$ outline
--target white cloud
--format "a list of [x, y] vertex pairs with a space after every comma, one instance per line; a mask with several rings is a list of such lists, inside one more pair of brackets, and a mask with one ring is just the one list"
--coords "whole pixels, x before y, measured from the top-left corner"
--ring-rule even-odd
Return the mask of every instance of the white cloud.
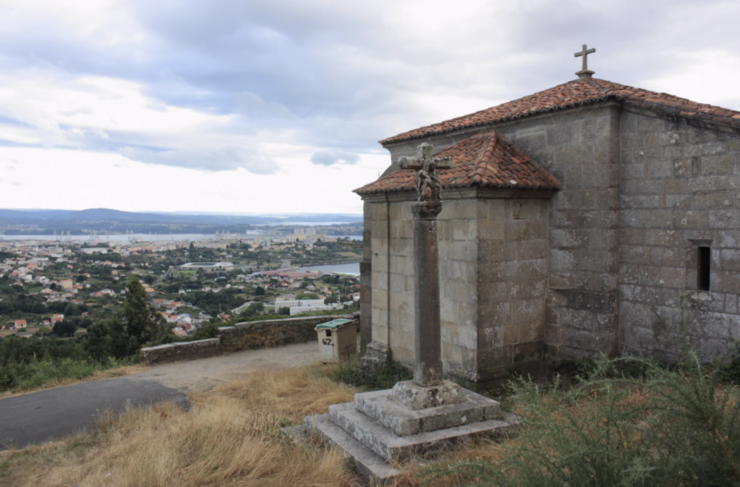
[[311, 163], [318, 165], [329, 166], [337, 164], [355, 165], [360, 161], [360, 157], [356, 154], [338, 151], [318, 151], [313, 154], [311, 158]]
[[[73, 173], [90, 176], [83, 191], [62, 196], [80, 207], [159, 208], [222, 211], [264, 211], [267, 205], [284, 205], [300, 212], [308, 202], [325, 204], [325, 211], [361, 210], [352, 190], [374, 179], [387, 167], [388, 156], [376, 141], [404, 131], [482, 109], [572, 80], [581, 63], [572, 55], [585, 42], [598, 50], [588, 61], [598, 77], [739, 109], [736, 81], [740, 75], [740, 36], [736, 36], [740, 3], [730, 0], [591, 1], [579, 0], [466, 1], [464, 9], [453, 0], [418, 0], [369, 2], [278, 0], [220, 0], [217, 7], [205, 1], [83, 0], [0, 0], [0, 162], [16, 153], [21, 164], [36, 168], [13, 181], [26, 183], [23, 191], [8, 183], [0, 184], [0, 206], [23, 207], [30, 187], [47, 189], [34, 191], [34, 206], [60, 206], [60, 189], [42, 182], [47, 177], [74, 186]], [[147, 196], [143, 199], [118, 198], [119, 183]], [[199, 194], [197, 198], [182, 198], [182, 187]]]

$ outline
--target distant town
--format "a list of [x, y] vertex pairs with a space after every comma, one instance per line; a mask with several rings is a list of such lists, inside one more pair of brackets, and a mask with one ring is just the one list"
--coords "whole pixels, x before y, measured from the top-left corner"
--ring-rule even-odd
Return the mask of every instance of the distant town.
[[194, 334], [205, 323], [225, 323], [271, 315], [292, 315], [358, 307], [361, 244], [357, 238], [357, 225], [330, 225], [331, 236], [319, 225], [288, 228], [283, 225], [248, 230], [239, 234], [224, 232], [207, 236], [153, 235], [150, 239], [145, 235], [88, 236], [83, 241], [64, 234], [38, 239], [0, 237], [0, 338], [12, 335], [23, 337], [50, 335], [69, 338], [85, 334], [92, 323], [120, 315], [125, 298], [127, 274], [136, 274], [144, 286], [150, 303], [181, 339]]

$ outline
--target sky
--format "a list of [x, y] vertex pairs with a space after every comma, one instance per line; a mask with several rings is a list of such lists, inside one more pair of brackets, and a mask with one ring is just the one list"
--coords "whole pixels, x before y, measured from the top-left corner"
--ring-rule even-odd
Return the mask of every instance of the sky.
[[588, 64], [598, 78], [740, 110], [740, 34], [740, 3], [736, 0], [587, 0], [583, 1], [537, 0], [373, 0], [155, 0], [0, 0], [0, 208], [88, 209], [109, 208], [127, 211], [176, 211], [234, 213], [362, 213], [362, 200], [351, 191], [376, 179], [390, 163], [389, 153], [376, 142], [399, 133], [490, 107], [575, 79], [582, 61], [572, 55], [585, 43], [596, 49]]

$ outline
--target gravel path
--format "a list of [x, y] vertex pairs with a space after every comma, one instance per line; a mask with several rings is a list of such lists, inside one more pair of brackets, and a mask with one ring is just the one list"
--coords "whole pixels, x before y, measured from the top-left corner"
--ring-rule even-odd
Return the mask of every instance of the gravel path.
[[268, 349], [252, 350], [191, 361], [185, 361], [153, 366], [144, 372], [129, 376], [153, 381], [170, 388], [185, 392], [196, 390], [208, 390], [221, 383], [232, 381], [245, 377], [256, 372], [303, 366], [320, 361], [322, 356], [316, 342], [310, 342]]

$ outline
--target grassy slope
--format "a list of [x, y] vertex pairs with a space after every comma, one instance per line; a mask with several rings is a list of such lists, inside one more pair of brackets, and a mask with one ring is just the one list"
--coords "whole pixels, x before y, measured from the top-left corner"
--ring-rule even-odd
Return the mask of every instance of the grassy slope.
[[151, 487], [167, 485], [190, 486], [346, 486], [344, 458], [339, 452], [294, 444], [281, 437], [280, 427], [301, 422], [306, 415], [327, 412], [329, 404], [351, 401], [355, 391], [351, 388], [334, 382], [311, 367], [263, 374], [225, 385], [211, 392], [191, 394], [192, 410], [187, 413], [170, 404], [163, 404], [150, 409], [132, 409], [119, 418], [110, 416], [100, 421], [98, 430], [90, 434], [83, 434], [58, 442], [0, 454], [0, 484], [17, 486], [76, 485], [82, 486], [105, 485]]

